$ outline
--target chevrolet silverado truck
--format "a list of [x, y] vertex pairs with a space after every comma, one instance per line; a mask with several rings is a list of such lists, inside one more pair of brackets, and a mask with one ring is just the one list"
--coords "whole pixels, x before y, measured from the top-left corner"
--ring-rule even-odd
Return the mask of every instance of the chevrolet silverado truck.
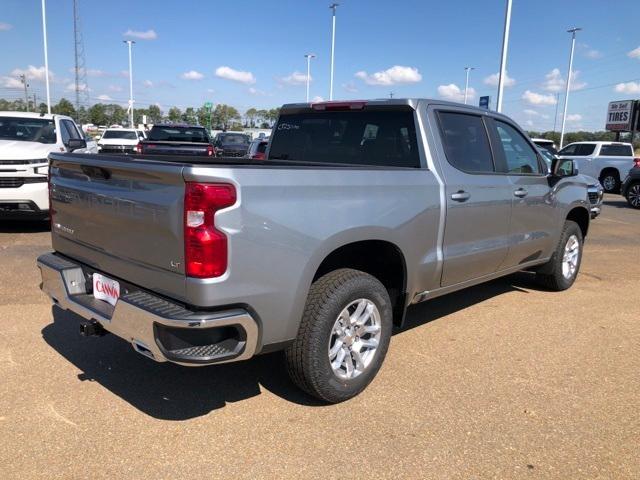
[[587, 186], [576, 174], [572, 160], [555, 159], [549, 172], [534, 145], [518, 125], [504, 115], [464, 105], [424, 99], [285, 104], [275, 125], [265, 159], [128, 156], [95, 156], [51, 154], [52, 243], [54, 251], [38, 257], [43, 290], [58, 306], [82, 316], [81, 330], [86, 335], [110, 332], [129, 342], [137, 352], [155, 361], [194, 366], [244, 360], [262, 353], [284, 350], [287, 368], [293, 381], [305, 391], [327, 402], [341, 402], [358, 394], [372, 381], [382, 364], [390, 342], [393, 325], [402, 325], [408, 306], [522, 270], [532, 270], [545, 288], [558, 291], [571, 287], [578, 273], [590, 220]]
[[42, 219], [47, 217], [49, 210], [48, 187], [48, 155], [52, 152], [73, 152], [96, 153], [98, 149], [89, 150], [83, 132], [70, 117], [54, 114], [42, 114], [30, 112], [19, 112], [8, 111], [0, 113], [0, 219]]
[[159, 124], [152, 127], [146, 139], [141, 139], [136, 146], [136, 150], [138, 154], [163, 155], [176, 155], [201, 156], [210, 157], [214, 155], [214, 150], [208, 131], [203, 127], [178, 124]]

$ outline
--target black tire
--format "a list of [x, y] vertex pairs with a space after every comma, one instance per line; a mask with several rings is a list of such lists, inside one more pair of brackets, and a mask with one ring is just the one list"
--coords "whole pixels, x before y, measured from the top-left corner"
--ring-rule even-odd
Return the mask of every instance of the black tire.
[[[566, 220], [558, 245], [549, 262], [539, 269], [536, 276], [537, 281], [542, 285], [547, 288], [554, 291], [562, 291], [571, 287], [575, 281], [579, 272], [582, 257], [583, 247], [583, 236], [580, 228], [576, 222]], [[563, 273], [563, 258], [567, 244], [574, 235], [577, 240], [579, 247], [575, 271], [570, 277], [566, 277]]]
[[602, 172], [599, 180], [601, 185], [606, 193], [618, 193], [620, 190], [621, 183], [618, 172], [614, 170], [607, 170]]
[[640, 182], [632, 182], [628, 187], [625, 193], [625, 197], [629, 206], [636, 209], [640, 209]]
[[[383, 362], [389, 345], [392, 328], [392, 305], [386, 288], [374, 277], [361, 271], [350, 269], [339, 269], [322, 276], [311, 285], [297, 337], [285, 351], [288, 373], [295, 384], [314, 397], [330, 403], [339, 403], [360, 394], [374, 378]], [[362, 298], [367, 299], [374, 303], [380, 315], [380, 336], [378, 346], [367, 367], [356, 378], [344, 379], [335, 374], [331, 366], [328, 351], [334, 325], [339, 315], [350, 303]]]

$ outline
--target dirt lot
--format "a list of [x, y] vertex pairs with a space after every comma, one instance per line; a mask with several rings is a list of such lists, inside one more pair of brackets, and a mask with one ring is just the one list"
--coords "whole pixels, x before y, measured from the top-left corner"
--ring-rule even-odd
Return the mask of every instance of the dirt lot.
[[640, 213], [628, 208], [620, 196], [608, 196], [603, 215], [592, 224], [578, 281], [570, 291], [555, 294], [538, 289], [527, 274], [519, 274], [411, 308], [407, 327], [393, 337], [388, 357], [377, 379], [361, 396], [345, 404], [322, 406], [297, 391], [287, 379], [278, 353], [238, 364], [198, 369], [158, 364], [134, 352], [128, 344], [112, 336], [87, 340], [78, 335], [77, 319], [53, 307], [39, 289], [35, 256], [50, 249], [49, 233], [37, 224], [0, 223], [0, 478], [217, 478], [225, 475], [231, 478], [504, 478], [610, 479], [640, 478]]

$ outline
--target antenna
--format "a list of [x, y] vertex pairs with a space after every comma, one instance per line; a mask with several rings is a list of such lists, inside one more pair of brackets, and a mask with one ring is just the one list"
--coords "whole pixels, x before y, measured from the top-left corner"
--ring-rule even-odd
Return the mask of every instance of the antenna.
[[88, 107], [89, 100], [85, 60], [84, 43], [82, 34], [78, 4], [79, 0], [73, 0], [74, 24], [74, 33], [75, 43], [74, 47], [75, 59], [75, 104], [77, 120], [81, 122], [85, 119], [79, 118], [80, 114], [80, 107], [84, 105]]

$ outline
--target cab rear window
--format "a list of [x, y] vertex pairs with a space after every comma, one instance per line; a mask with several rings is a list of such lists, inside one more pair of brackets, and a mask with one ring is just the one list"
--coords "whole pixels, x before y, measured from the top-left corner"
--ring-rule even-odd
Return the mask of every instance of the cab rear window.
[[388, 111], [337, 111], [284, 114], [280, 116], [272, 137], [269, 159], [342, 164], [416, 168], [420, 166], [413, 110]]
[[633, 156], [633, 152], [631, 146], [625, 145], [602, 145], [600, 152], [600, 156]]

